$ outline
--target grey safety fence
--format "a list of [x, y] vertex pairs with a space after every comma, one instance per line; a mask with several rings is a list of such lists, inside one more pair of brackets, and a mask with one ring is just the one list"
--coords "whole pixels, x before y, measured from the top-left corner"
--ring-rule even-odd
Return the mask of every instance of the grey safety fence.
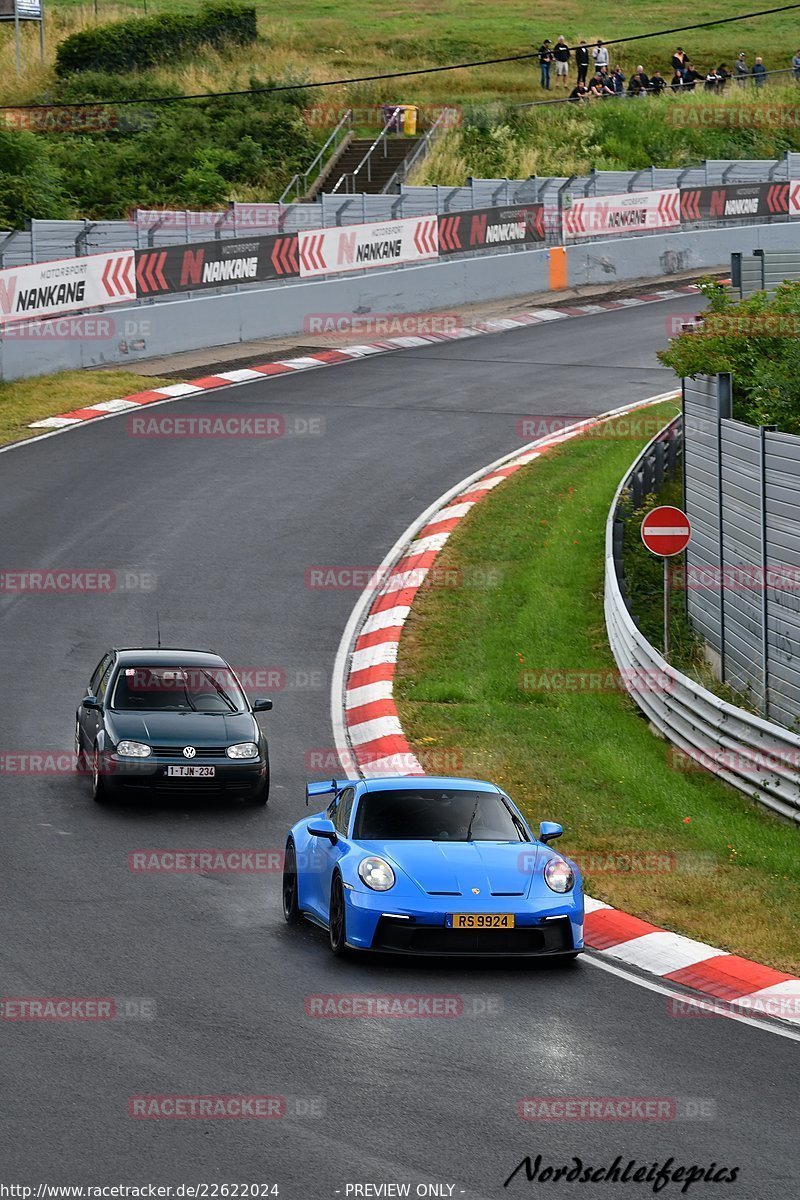
[[800, 249], [795, 250], [769, 251], [761, 249], [750, 255], [738, 253], [731, 255], [731, 274], [732, 286], [738, 289], [741, 299], [745, 299], [757, 291], [765, 290], [770, 297], [782, 282], [800, 280]]
[[[605, 535], [605, 620], [611, 650], [632, 698], [655, 728], [678, 749], [672, 764], [690, 769], [700, 768], [708, 770], [779, 815], [800, 824], [800, 736], [720, 699], [695, 681], [673, 668], [642, 634], [628, 608], [623, 591], [623, 566], [621, 553], [624, 504], [655, 445], [665, 439], [663, 430], [641, 453], [617, 489], [607, 520]], [[677, 416], [668, 428], [675, 429], [683, 418]]]
[[[134, 210], [128, 219], [107, 221], [65, 221], [29, 220], [25, 230], [0, 232], [0, 269], [109, 251], [157, 247], [214, 238], [229, 238], [372, 222], [485, 207], [543, 202], [550, 244], [560, 234], [559, 210], [575, 200], [631, 192], [755, 182], [781, 183], [800, 179], [800, 153], [789, 152], [774, 160], [709, 160], [683, 170], [650, 167], [637, 171], [592, 171], [587, 176], [530, 178], [522, 180], [470, 178], [463, 187], [412, 186], [402, 182], [396, 195], [324, 195], [312, 203], [233, 203], [219, 212], [180, 210]], [[744, 218], [741, 222], [703, 220], [704, 228], [755, 223]], [[786, 221], [785, 215], [769, 219]], [[634, 230], [626, 236], [642, 236]]]
[[731, 419], [732, 380], [728, 373], [683, 381], [683, 400], [685, 438], [684, 497], [693, 532], [686, 560], [686, 590], [688, 619], [714, 653], [720, 679], [747, 696], [763, 715], [790, 727], [800, 722], [800, 488], [800, 438], [768, 427], [756, 427]]

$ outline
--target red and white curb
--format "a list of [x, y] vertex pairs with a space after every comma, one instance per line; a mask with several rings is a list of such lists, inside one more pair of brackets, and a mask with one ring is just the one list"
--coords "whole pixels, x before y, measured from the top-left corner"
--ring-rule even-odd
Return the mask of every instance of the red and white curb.
[[[434, 503], [408, 529], [389, 552], [354, 609], [344, 633], [334, 669], [331, 716], [338, 755], [349, 776], [422, 775], [426, 773], [404, 735], [393, 696], [393, 683], [401, 634], [416, 594], [442, 548], [469, 511], [507, 478], [558, 445], [618, 415], [676, 398], [672, 391], [578, 423], [558, 435], [542, 438], [508, 455], [464, 480]], [[800, 1028], [800, 979], [658, 927], [592, 898], [586, 897], [585, 939], [587, 946], [609, 958], [657, 978], [677, 1005], [688, 998], [681, 987], [703, 996], [697, 1008], [745, 1019], [767, 1016]]]
[[412, 349], [431, 344], [464, 339], [563, 319], [675, 299], [688, 294], [696, 294], [699, 289], [695, 284], [683, 287], [659, 291], [640, 297], [589, 304], [536, 309], [521, 315], [478, 322], [452, 331], [440, 331], [412, 336], [396, 336], [369, 343], [318, 351], [306, 356], [285, 359], [258, 366], [230, 370], [90, 405], [32, 422], [28, 428], [53, 430], [67, 428], [157, 402], [162, 403], [236, 384], [247, 383], [262, 379], [281, 376], [403, 349]]

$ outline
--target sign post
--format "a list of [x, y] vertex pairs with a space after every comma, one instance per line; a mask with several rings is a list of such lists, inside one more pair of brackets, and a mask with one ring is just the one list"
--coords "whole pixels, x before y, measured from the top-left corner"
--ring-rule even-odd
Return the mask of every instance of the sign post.
[[44, 63], [43, 0], [0, 0], [0, 21], [13, 21], [15, 30], [16, 66], [17, 77], [21, 76], [21, 54], [20, 25], [21, 21], [38, 21], [40, 30], [40, 59]]
[[670, 652], [669, 617], [670, 609], [671, 582], [669, 568], [669, 559], [685, 550], [691, 538], [691, 527], [688, 517], [681, 509], [671, 506], [661, 506], [652, 510], [645, 517], [641, 526], [641, 535], [644, 545], [654, 554], [663, 558], [664, 572], [664, 657], [668, 660]]

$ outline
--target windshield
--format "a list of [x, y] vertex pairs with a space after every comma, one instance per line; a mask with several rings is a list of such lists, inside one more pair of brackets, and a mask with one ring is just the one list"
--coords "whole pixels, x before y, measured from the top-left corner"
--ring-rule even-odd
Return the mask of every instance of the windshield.
[[509, 842], [530, 841], [529, 836], [522, 823], [512, 812], [498, 793], [474, 790], [418, 790], [408, 789], [368, 792], [360, 799], [353, 836], [360, 840], [502, 841]]
[[129, 711], [193, 711], [211, 713], [226, 713], [246, 711], [246, 702], [230, 670], [223, 667], [217, 668], [142, 665], [122, 669], [117, 676], [111, 706], [114, 710]]

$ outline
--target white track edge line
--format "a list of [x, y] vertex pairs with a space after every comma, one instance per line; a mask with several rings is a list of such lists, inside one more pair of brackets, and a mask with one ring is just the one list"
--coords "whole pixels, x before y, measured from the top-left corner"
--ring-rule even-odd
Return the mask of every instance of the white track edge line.
[[[353, 770], [346, 764], [355, 760], [348, 740], [344, 718], [344, 697], [348, 659], [367, 608], [380, 591], [380, 584], [369, 584], [358, 598], [345, 627], [335, 656], [331, 685], [331, 718], [335, 746], [348, 778], [359, 778], [360, 774], [356, 766]], [[551, 440], [551, 436], [547, 435], [511, 451], [467, 476], [447, 490], [407, 527], [384, 557], [375, 574], [378, 581], [387, 578], [392, 568], [400, 559], [403, 551], [431, 518], [470, 486], [516, 458]], [[574, 432], [586, 424], [608, 419], [635, 409], [677, 399], [680, 393], [675, 389], [647, 399], [633, 402], [595, 416], [590, 416], [579, 420], [567, 429]]]
[[[670, 988], [655, 978], [644, 977], [608, 961], [602, 956], [604, 952], [592, 950], [581, 956], [583, 961], [653, 992], [657, 992], [685, 1004], [692, 1004], [700, 1008], [705, 1008], [714, 1003], [714, 998], [701, 994], [679, 992]], [[795, 1041], [800, 1041], [800, 1031], [741, 1013], [721, 1010], [714, 1014], [730, 1020], [734, 1020]]]

